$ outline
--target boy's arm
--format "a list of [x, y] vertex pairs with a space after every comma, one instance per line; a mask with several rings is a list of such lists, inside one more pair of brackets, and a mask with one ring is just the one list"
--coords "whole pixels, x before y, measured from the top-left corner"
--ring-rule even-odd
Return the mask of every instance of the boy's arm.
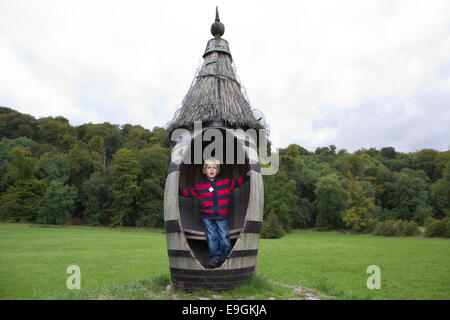
[[195, 188], [187, 189], [185, 189], [178, 187], [180, 197], [181, 196], [186, 197], [190, 197], [197, 196], [198, 194]]
[[250, 179], [249, 174], [249, 172], [247, 172], [245, 173], [239, 177], [231, 181], [231, 185], [230, 190], [231, 190], [240, 186], [248, 180]]

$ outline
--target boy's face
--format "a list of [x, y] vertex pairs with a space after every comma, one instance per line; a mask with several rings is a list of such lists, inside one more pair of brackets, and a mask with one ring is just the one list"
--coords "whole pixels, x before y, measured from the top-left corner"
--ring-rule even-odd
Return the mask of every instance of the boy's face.
[[215, 177], [218, 173], [218, 169], [216, 164], [207, 164], [203, 169], [204, 174], [208, 177], [207, 178], [211, 179], [215, 178]]

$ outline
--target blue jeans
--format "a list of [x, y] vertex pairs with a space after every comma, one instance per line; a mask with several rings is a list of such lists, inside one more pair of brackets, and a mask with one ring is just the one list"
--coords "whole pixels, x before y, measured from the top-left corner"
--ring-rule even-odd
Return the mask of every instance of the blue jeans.
[[205, 228], [207, 241], [209, 249], [209, 254], [210, 258], [217, 257], [223, 261], [227, 258], [229, 253], [231, 250], [231, 244], [229, 236], [228, 225], [228, 220], [218, 220], [202, 218]]

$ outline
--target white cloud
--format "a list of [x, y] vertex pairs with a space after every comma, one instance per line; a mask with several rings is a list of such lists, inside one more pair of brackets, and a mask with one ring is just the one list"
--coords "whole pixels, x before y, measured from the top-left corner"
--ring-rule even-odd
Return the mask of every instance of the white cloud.
[[[263, 112], [271, 128], [271, 139], [275, 147], [284, 147], [291, 143], [297, 143], [311, 150], [320, 146], [332, 144], [351, 151], [364, 146], [392, 145], [402, 151], [413, 151], [422, 145], [442, 149], [447, 148], [446, 132], [428, 124], [422, 128], [427, 134], [404, 134], [412, 123], [418, 122], [426, 111], [429, 122], [450, 120], [449, 109], [439, 106], [448, 102], [450, 63], [450, 1], [282, 1], [221, 1], [217, 3], [238, 72], [252, 105]], [[35, 116], [63, 115], [76, 125], [89, 122], [103, 122], [140, 124], [148, 129], [166, 124], [179, 106], [191, 83], [210, 35], [209, 28], [214, 18], [214, 5], [207, 0], [194, 2], [174, 1], [163, 2], [137, 1], [70, 1], [7, 1], [0, 4], [0, 104]], [[427, 101], [434, 103], [434, 109], [426, 109]], [[367, 126], [376, 131], [367, 136]], [[372, 108], [372, 114], [365, 109], [368, 105]], [[346, 129], [353, 134], [343, 134]]]

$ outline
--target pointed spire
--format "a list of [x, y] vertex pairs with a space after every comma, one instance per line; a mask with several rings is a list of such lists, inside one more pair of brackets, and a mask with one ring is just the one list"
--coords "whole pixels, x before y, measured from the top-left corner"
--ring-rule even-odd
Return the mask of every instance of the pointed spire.
[[225, 29], [224, 25], [220, 21], [218, 10], [218, 8], [216, 5], [216, 16], [215, 21], [211, 26], [211, 32], [213, 36], [217, 39], [221, 37], [224, 33]]
[[220, 22], [220, 20], [218, 10], [218, 6], [216, 6], [216, 16], [215, 20], [216, 22]]
[[224, 33], [225, 29], [224, 25], [220, 22], [218, 8], [216, 5], [216, 16], [215, 21], [211, 26], [211, 32], [214, 37], [208, 41], [207, 46], [205, 52], [203, 56], [204, 58], [207, 53], [215, 51], [223, 52], [228, 54], [231, 56], [229, 45], [227, 41], [221, 37]]

